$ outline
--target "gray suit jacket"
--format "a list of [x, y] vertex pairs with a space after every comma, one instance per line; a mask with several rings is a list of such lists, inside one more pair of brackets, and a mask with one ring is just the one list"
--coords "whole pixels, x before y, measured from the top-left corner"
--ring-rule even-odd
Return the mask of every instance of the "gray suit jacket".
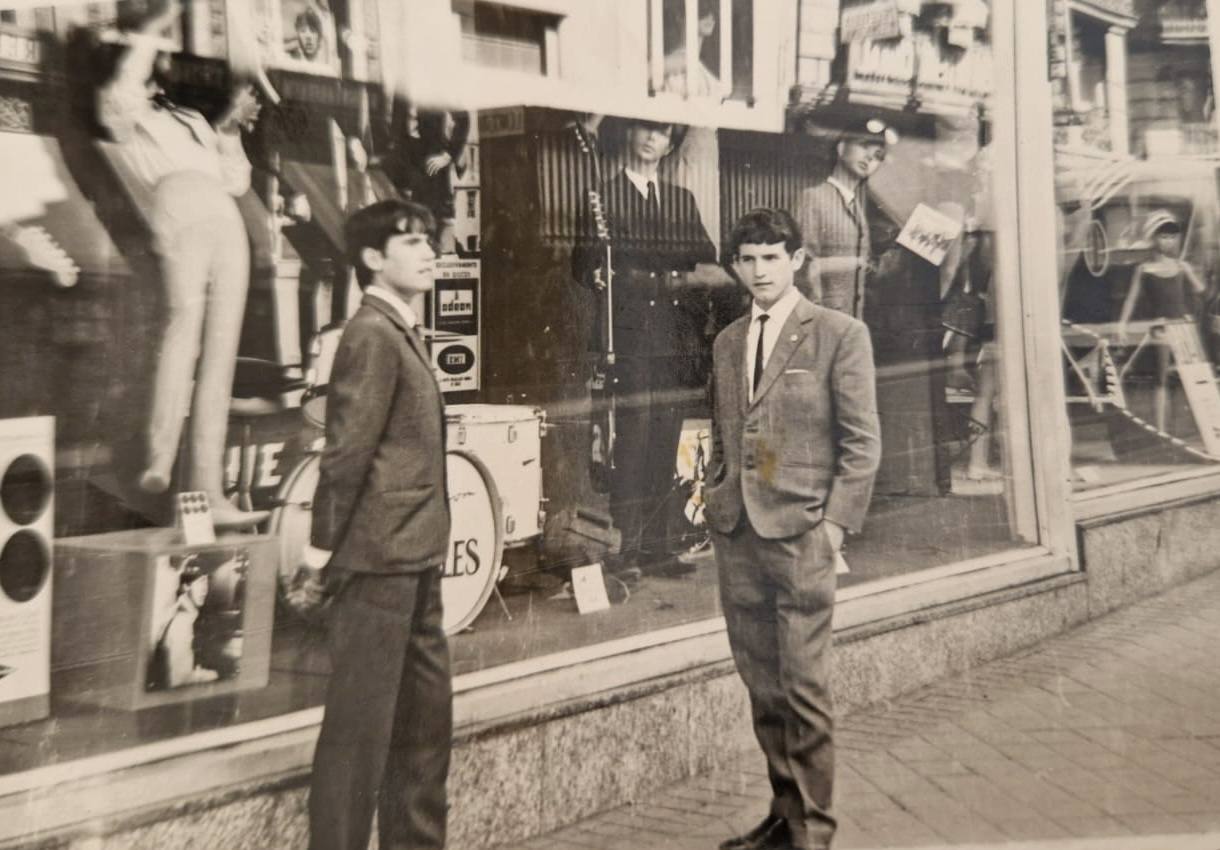
[[333, 551], [330, 564], [355, 572], [408, 573], [443, 564], [448, 546], [450, 523], [445, 474], [445, 434], [443, 400], [423, 343], [389, 304], [368, 295], [345, 328], [335, 356], [327, 396], [326, 441], [313, 508], [312, 545]]
[[706, 514], [713, 529], [726, 534], [735, 530], [744, 513], [761, 538], [786, 538], [809, 530], [825, 517], [852, 531], [859, 531], [866, 514], [880, 457], [880, 431], [875, 398], [875, 375], [870, 338], [865, 324], [838, 311], [817, 307], [802, 297], [783, 326], [752, 402], [748, 401], [745, 345], [751, 317], [747, 314], [724, 329], [714, 342], [713, 408], [713, 447], [705, 492]]

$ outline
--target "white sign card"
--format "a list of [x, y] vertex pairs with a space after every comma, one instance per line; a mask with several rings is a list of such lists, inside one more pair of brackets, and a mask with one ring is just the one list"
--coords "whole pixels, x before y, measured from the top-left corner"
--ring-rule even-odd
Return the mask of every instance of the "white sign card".
[[609, 609], [610, 605], [603, 576], [601, 563], [595, 563], [590, 565], [573, 568], [571, 572], [571, 580], [574, 596], [580, 613], [585, 614]]
[[960, 234], [962, 229], [962, 222], [944, 214], [929, 206], [919, 203], [902, 229], [897, 239], [898, 243], [938, 268], [944, 261], [950, 247]]
[[1214, 370], [1204, 353], [1204, 349], [1196, 327], [1191, 322], [1170, 322], [1165, 325], [1166, 335], [1184, 392], [1207, 453], [1220, 458], [1220, 391], [1216, 386]]

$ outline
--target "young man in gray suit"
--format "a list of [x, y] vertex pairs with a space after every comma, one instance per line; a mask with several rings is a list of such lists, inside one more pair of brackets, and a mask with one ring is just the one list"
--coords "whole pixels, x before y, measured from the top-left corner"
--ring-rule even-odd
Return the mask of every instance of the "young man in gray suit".
[[837, 823], [831, 813], [833, 758], [829, 652], [835, 588], [835, 557], [846, 533], [861, 529], [881, 453], [871, 343], [865, 324], [841, 312], [813, 305], [796, 290], [793, 279], [803, 263], [802, 234], [787, 211], [760, 208], [745, 215], [732, 232], [728, 247], [736, 274], [753, 296], [752, 311], [721, 331], [714, 343], [713, 390], [713, 445], [705, 501], [719, 571], [722, 603], [735, 664], [749, 692], [755, 734], [765, 756], [773, 794], [770, 814], [750, 832], [720, 844], [722, 850], [756, 850], [791, 847], [813, 850], [829, 849]]
[[310, 850], [366, 850], [375, 807], [382, 850], [429, 850], [445, 846], [446, 790], [452, 728], [452, 702], [448, 647], [443, 627], [440, 582], [451, 527], [446, 488], [443, 402], [418, 325], [423, 294], [431, 290], [435, 273], [432, 214], [420, 204], [386, 200], [355, 213], [346, 224], [347, 250], [365, 294], [361, 306], [345, 328], [335, 356], [329, 388], [325, 446], [313, 508], [312, 545], [306, 559], [328, 561], [325, 578], [335, 594], [330, 608], [329, 645], [333, 666], [313, 768], [310, 795]]

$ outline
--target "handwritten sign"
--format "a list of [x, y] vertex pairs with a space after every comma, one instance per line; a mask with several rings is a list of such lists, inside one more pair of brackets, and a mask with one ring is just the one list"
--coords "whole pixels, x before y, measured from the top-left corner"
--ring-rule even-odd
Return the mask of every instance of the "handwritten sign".
[[962, 222], [921, 203], [917, 206], [899, 234], [896, 242], [939, 268], [943, 262], [951, 245], [961, 232]]

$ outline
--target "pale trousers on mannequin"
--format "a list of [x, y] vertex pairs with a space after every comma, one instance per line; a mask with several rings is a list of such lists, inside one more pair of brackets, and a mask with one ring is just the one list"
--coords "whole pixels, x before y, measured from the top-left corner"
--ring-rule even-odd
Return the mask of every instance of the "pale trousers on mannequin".
[[224, 501], [223, 465], [230, 401], [249, 279], [249, 251], [246, 231], [235, 201], [214, 177], [200, 172], [178, 172], [164, 177], [156, 187], [152, 223], [165, 291], [166, 321], [158, 352], [149, 435], [149, 465], [140, 483], [150, 490], [167, 488], [182, 434], [184, 415], [190, 415], [189, 464], [181, 475], [180, 490], [205, 490], [214, 509]]

